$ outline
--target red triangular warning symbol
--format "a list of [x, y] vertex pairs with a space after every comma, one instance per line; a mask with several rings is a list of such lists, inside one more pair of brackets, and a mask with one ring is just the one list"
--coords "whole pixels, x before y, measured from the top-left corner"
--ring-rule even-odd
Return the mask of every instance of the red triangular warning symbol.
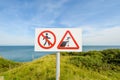
[[[57, 47], [59, 49], [79, 49], [79, 46], [76, 41], [72, 35], [70, 31], [66, 31], [65, 35], [63, 37]], [[71, 42], [70, 43], [70, 41], [71, 41]]]

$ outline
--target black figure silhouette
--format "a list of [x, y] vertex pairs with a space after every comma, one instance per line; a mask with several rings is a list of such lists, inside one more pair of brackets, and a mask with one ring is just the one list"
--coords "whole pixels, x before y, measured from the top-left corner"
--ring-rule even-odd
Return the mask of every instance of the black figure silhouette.
[[48, 39], [50, 39], [50, 37], [48, 37], [48, 33], [46, 33], [46, 36], [42, 39], [45, 40], [44, 47], [48, 42], [49, 47], [50, 46], [50, 42], [49, 44]]
[[[67, 37], [67, 39], [61, 43], [60, 47], [65, 47], [67, 45], [69, 47], [69, 39], [70, 39], [70, 37]], [[68, 45], [67, 44], [68, 44]]]

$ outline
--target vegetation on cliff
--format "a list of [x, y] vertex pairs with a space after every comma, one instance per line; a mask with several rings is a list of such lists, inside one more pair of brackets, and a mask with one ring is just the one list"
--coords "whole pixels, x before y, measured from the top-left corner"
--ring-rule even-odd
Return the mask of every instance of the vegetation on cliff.
[[[60, 71], [61, 71], [60, 75], [60, 80], [119, 80], [120, 78], [120, 49], [106, 49], [108, 50], [97, 51], [79, 52], [62, 52], [61, 55], [61, 62], [60, 67], [61, 67]], [[8, 60], [3, 63], [8, 64], [14, 65], [9, 70], [7, 69], [3, 69], [7, 67], [2, 67], [2, 72], [0, 72], [0, 76], [4, 76], [5, 78], [5, 80], [55, 80], [56, 74], [56, 55], [54, 54], [50, 55], [48, 55], [38, 59], [31, 62], [24, 63], [17, 63], [9, 61]], [[2, 65], [0, 62], [0, 66]], [[2, 61], [1, 58], [0, 61]]]

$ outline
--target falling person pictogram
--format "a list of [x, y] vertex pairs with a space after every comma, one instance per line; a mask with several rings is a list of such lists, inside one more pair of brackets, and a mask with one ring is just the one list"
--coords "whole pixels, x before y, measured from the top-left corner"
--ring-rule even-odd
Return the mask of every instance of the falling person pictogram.
[[42, 39], [45, 40], [44, 47], [48, 42], [49, 47], [50, 45], [50, 43], [46, 40], [51, 38], [48, 36], [48, 33], [46, 33], [46, 36]]
[[[65, 47], [67, 45], [69, 47], [69, 39], [70, 39], [70, 37], [67, 37], [67, 39], [65, 41], [62, 42], [62, 44], [60, 45], [60, 47]], [[68, 44], [68, 45], [67, 44]]]

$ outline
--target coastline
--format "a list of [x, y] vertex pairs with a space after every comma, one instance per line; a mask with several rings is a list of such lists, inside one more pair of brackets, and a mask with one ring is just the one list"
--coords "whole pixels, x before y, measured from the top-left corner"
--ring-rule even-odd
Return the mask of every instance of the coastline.
[[[56, 52], [35, 52], [34, 50], [34, 46], [0, 46], [0, 56], [1, 56], [7, 59], [19, 62], [28, 62], [34, 60], [32, 59], [36, 59], [39, 58], [48, 54], [52, 54]], [[89, 45], [87, 46], [83, 46], [83, 52], [91, 51], [95, 51], [94, 50], [98, 51], [106, 49], [120, 49], [120, 46], [93, 46]]]
[[[86, 80], [92, 79], [90, 80], [119, 80], [120, 76], [119, 75], [119, 71], [120, 67], [119, 62], [120, 61], [119, 57], [120, 53], [120, 49], [106, 49], [108, 50], [97, 51], [79, 52], [62, 52], [61, 55], [61, 79], [64, 80], [68, 80], [66, 79], [73, 80], [81, 80], [79, 79]], [[45, 80], [55, 80], [56, 62], [56, 55], [54, 54], [50, 55], [47, 55], [37, 59], [30, 62], [27, 62], [23, 64], [20, 64], [17, 68], [15, 65], [18, 65], [15, 62], [12, 62], [4, 59], [4, 64], [8, 67], [6, 71], [3, 70], [7, 68], [6, 67], [0, 68], [3, 72], [1, 74], [0, 72], [0, 76], [4, 76], [5, 78], [5, 80], [10, 80], [8, 79], [15, 80], [13, 79], [24, 80], [30, 80], [28, 79], [35, 80], [40, 80], [38, 79]], [[13, 65], [13, 68], [10, 68], [10, 64], [9, 66], [10, 63], [12, 67]], [[32, 72], [32, 76], [31, 74]], [[13, 64], [14, 63], [14, 66]]]

